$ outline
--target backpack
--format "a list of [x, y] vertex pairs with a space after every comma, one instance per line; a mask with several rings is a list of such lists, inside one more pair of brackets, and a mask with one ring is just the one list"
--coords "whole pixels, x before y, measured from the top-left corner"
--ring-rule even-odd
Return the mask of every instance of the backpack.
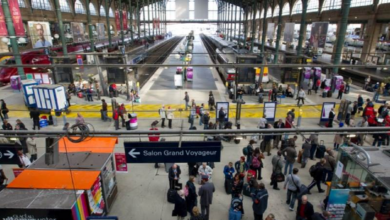
[[258, 158], [257, 157], [253, 157], [252, 162], [252, 166], [255, 168], [259, 168], [261, 164]]
[[246, 157], [247, 156], [249, 152], [248, 151], [248, 147], [244, 147], [243, 149], [243, 153]]
[[318, 168], [316, 165], [312, 165], [309, 170], [310, 176], [314, 178], [317, 172]]

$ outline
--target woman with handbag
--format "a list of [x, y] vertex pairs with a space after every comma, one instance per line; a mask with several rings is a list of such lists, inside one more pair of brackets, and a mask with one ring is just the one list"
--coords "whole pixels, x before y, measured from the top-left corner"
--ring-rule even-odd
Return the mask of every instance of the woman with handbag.
[[186, 204], [185, 195], [183, 190], [179, 190], [176, 196], [175, 202], [175, 206], [173, 211], [172, 212], [172, 216], [177, 216], [177, 220], [184, 220], [187, 215], [187, 208]]
[[295, 202], [298, 196], [299, 191], [301, 186], [301, 182], [299, 177], [297, 175], [299, 170], [297, 169], [299, 168], [294, 168], [293, 171], [293, 173], [288, 175], [284, 185], [284, 189], [288, 188], [287, 189], [287, 199], [286, 204], [289, 204], [289, 210], [292, 211], [294, 210]]

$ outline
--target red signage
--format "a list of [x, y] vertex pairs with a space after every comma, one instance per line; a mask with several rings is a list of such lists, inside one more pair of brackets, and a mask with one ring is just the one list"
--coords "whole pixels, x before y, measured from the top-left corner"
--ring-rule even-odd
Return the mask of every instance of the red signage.
[[123, 29], [126, 30], [128, 29], [127, 24], [127, 19], [128, 21], [126, 11], [122, 11], [122, 15]]
[[83, 65], [83, 59], [82, 55], [76, 55], [77, 64], [79, 65]]
[[25, 32], [24, 28], [20, 11], [18, 3], [18, 0], [8, 0], [9, 4], [9, 7], [13, 21], [13, 24], [15, 31], [16, 36], [25, 36]]
[[0, 36], [8, 36], [8, 33], [5, 21], [4, 13], [3, 12], [2, 6], [0, 4]]
[[120, 31], [121, 30], [120, 25], [120, 17], [119, 12], [117, 9], [115, 12], [115, 22], [117, 31]]
[[126, 158], [126, 157], [125, 153], [115, 153], [115, 157], [116, 171], [119, 173], [127, 173], [128, 171], [127, 163]]
[[19, 175], [24, 171], [24, 168], [12, 168], [14, 176], [15, 176], [15, 178]]

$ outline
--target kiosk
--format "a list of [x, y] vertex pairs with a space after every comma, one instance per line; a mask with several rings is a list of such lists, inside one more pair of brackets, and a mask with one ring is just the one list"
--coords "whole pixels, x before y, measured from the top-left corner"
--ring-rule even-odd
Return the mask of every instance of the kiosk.
[[25, 103], [25, 105], [29, 108], [35, 108], [36, 106], [36, 102], [34, 96], [33, 90], [33, 86], [37, 86], [38, 84], [39, 83], [34, 80], [22, 80], [21, 83], [22, 91]]

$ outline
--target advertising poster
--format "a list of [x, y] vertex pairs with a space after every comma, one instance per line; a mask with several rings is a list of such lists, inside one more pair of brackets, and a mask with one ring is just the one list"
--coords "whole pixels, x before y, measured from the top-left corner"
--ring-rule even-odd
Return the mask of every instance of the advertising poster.
[[8, 33], [6, 25], [5, 20], [3, 9], [1, 5], [0, 6], [0, 36], [8, 36]]
[[103, 192], [101, 180], [100, 176], [99, 176], [94, 183], [91, 189], [92, 190], [86, 190], [87, 194], [90, 210], [91, 215], [105, 215], [105, 202], [103, 198]]
[[12, 168], [13, 173], [15, 177], [15, 178], [21, 174], [24, 170], [24, 168]]
[[71, 24], [71, 28], [73, 37], [73, 42], [82, 42], [87, 40], [84, 34], [85, 34], [85, 28], [83, 23], [72, 22]]
[[287, 23], [285, 24], [284, 33], [284, 41], [289, 42], [293, 42], [293, 38], [294, 34], [295, 23]]
[[116, 172], [119, 173], [128, 173], [128, 169], [126, 160], [126, 156], [125, 153], [115, 153], [115, 158]]
[[50, 26], [48, 22], [39, 22], [29, 21], [28, 24], [28, 29], [33, 47], [34, 48], [51, 47], [52, 45], [52, 40], [51, 35]]
[[337, 163], [336, 172], [335, 170], [335, 174], [340, 180], [342, 177], [343, 169], [344, 167], [343, 162], [342, 164], [339, 160]]
[[266, 31], [267, 39], [271, 39], [271, 41], [274, 37], [275, 28], [275, 24], [273, 23], [268, 23], [267, 28], [267, 33]]
[[311, 33], [309, 42], [311, 43], [309, 44], [315, 48], [324, 48], [325, 46], [326, 41], [326, 37], [328, 29], [329, 23], [327, 22], [314, 22], [311, 27]]
[[22, 15], [21, 15], [18, 3], [18, 0], [8, 0], [10, 12], [12, 17], [14, 27], [16, 36], [25, 36], [25, 31], [22, 20]]
[[126, 11], [122, 11], [122, 21], [123, 19], [122, 23], [123, 21], [123, 26], [124, 30], [127, 30], [127, 16]]
[[115, 12], [115, 22], [117, 31], [121, 30], [120, 25], [120, 17], [119, 12], [117, 9]]
[[225, 120], [226, 121], [230, 120], [229, 119], [229, 103], [227, 102], [217, 102], [216, 105], [216, 117], [218, 120], [219, 116], [219, 112], [221, 109], [222, 108], [224, 109], [222, 110], [226, 113]]
[[105, 28], [103, 23], [97, 23], [96, 25], [98, 37], [98, 39], [105, 39]]
[[331, 189], [328, 202], [327, 211], [331, 212], [331, 219], [334, 220], [342, 220], [345, 212], [346, 203], [348, 201], [350, 189]]
[[269, 122], [273, 122], [275, 121], [275, 117], [276, 107], [277, 103], [275, 102], [265, 102], [264, 105], [263, 114], [267, 120]]
[[324, 122], [328, 121], [329, 117], [329, 112], [330, 114], [331, 109], [335, 107], [335, 102], [324, 102], [322, 107], [322, 111], [321, 115], [320, 122]]

